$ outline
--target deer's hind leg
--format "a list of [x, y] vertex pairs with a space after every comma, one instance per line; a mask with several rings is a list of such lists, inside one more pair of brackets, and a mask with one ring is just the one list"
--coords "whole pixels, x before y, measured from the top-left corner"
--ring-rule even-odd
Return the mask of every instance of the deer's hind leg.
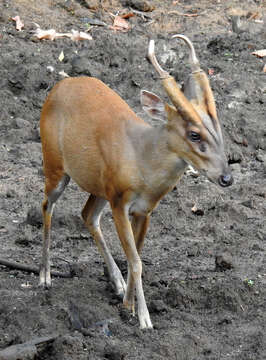
[[40, 278], [39, 285], [45, 287], [51, 287], [50, 262], [50, 245], [51, 241], [50, 239], [51, 221], [54, 205], [55, 203], [63, 192], [70, 180], [70, 178], [67, 174], [58, 172], [53, 173], [52, 182], [47, 176], [46, 180], [45, 193], [45, 198], [42, 205], [43, 215], [43, 243], [42, 256], [40, 268]]
[[102, 234], [100, 226], [100, 220], [102, 213], [103, 209], [107, 202], [105, 199], [91, 195], [90, 196], [83, 209], [82, 214], [83, 219], [95, 242], [97, 246], [99, 251], [103, 257], [105, 261], [109, 274], [111, 280], [115, 289], [116, 294], [123, 297], [124, 293], [126, 289], [126, 285], [122, 275], [117, 265], [114, 260], [106, 243]]

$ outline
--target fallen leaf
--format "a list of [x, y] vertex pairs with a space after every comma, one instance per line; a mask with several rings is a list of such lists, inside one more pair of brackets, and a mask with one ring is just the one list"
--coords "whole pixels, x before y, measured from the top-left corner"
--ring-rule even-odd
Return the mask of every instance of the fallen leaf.
[[92, 40], [92, 37], [88, 33], [82, 32], [77, 31], [72, 29], [71, 33], [57, 33], [55, 29], [43, 30], [42, 30], [38, 24], [34, 24], [38, 27], [37, 28], [34, 33], [34, 36], [41, 40], [44, 39], [48, 39], [53, 41], [53, 40], [57, 38], [61, 38], [65, 37], [69, 38], [73, 41], [84, 40]]
[[249, 15], [248, 17], [248, 21], [249, 20], [257, 19], [260, 15], [259, 12], [255, 12], [247, 14]]
[[259, 50], [251, 53], [251, 54], [256, 56], [260, 58], [264, 57], [265, 55], [266, 57], [266, 49], [261, 49], [263, 50]]
[[58, 58], [59, 61], [62, 62], [64, 58], [64, 53], [62, 50]]
[[71, 32], [70, 36], [68, 37], [72, 38], [70, 39], [74, 41], [85, 40], [92, 40], [91, 34], [90, 36], [88, 33], [82, 32], [77, 31], [72, 29]]
[[125, 32], [128, 31], [130, 29], [130, 25], [129, 24], [126, 20], [121, 17], [117, 15], [116, 15], [114, 19], [113, 26], [110, 27], [114, 30], [116, 30]]
[[22, 283], [21, 286], [23, 288], [30, 288], [33, 286], [28, 282], [24, 283]]
[[35, 23], [35, 24], [37, 27], [37, 28], [34, 33], [34, 37], [35, 36], [40, 40], [44, 39], [48, 39], [53, 41], [56, 37], [57, 34], [55, 30], [53, 29], [46, 30], [42, 30], [39, 25]]
[[65, 70], [63, 70], [59, 72], [59, 75], [63, 77], [69, 77], [69, 75], [65, 72], [63, 71]]
[[263, 72], [266, 73], [266, 63], [263, 68]]
[[208, 69], [208, 74], [210, 75], [214, 75], [214, 69]]
[[132, 12], [128, 12], [130, 13], [127, 13], [121, 16], [123, 19], [127, 19], [131, 17], [134, 17], [136, 15]]
[[24, 26], [24, 25], [19, 16], [14, 16], [16, 17], [12, 17], [12, 20], [16, 22], [16, 29], [19, 31], [21, 31]]

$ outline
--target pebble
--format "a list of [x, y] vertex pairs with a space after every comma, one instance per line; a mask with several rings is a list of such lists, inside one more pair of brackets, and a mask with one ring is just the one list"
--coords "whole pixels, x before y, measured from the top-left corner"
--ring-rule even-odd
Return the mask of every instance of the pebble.
[[234, 268], [233, 261], [231, 255], [227, 253], [221, 253], [216, 255], [215, 262], [216, 267], [215, 270], [218, 271], [225, 271]]

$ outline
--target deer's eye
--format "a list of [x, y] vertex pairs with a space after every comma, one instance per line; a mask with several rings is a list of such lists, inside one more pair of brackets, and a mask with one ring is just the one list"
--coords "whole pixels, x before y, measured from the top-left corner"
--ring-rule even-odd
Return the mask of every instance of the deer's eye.
[[188, 134], [188, 137], [190, 141], [195, 142], [199, 142], [201, 141], [201, 137], [200, 134], [194, 131], [190, 131]]

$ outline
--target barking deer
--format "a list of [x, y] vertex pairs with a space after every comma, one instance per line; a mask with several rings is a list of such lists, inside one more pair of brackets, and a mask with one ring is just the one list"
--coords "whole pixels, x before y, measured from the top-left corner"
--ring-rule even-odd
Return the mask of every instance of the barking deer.
[[[232, 179], [225, 154], [221, 128], [217, 117], [214, 99], [206, 74], [201, 70], [193, 45], [188, 38], [182, 35], [174, 35], [178, 38], [183, 39], [190, 49], [190, 60], [192, 71], [183, 93], [174, 79], [160, 67], [154, 53], [154, 40], [149, 41], [149, 58], [161, 78], [162, 84], [173, 105], [164, 102], [155, 94], [142, 90], [141, 95], [142, 108], [154, 118], [167, 119], [161, 126], [153, 127], [138, 117], [126, 103], [112, 90], [98, 79], [89, 77], [67, 78], [56, 84], [48, 96], [43, 106], [40, 123], [45, 177], [45, 198], [43, 204], [44, 234], [42, 257], [40, 269], [40, 286], [50, 287], [51, 283], [49, 257], [51, 220], [54, 204], [63, 192], [71, 177], [84, 191], [90, 194], [82, 212], [82, 217], [106, 263], [116, 293], [123, 296], [123, 305], [134, 313], [135, 291], [138, 305], [138, 316], [141, 328], [153, 328], [144, 295], [141, 276], [142, 266], [140, 255], [152, 211], [157, 205], [164, 195], [171, 191], [183, 174], [188, 165], [195, 167], [211, 181], [223, 187], [231, 185]], [[100, 228], [100, 221], [103, 209], [109, 201], [117, 232], [128, 262], [128, 274], [126, 283], [108, 248]]]

